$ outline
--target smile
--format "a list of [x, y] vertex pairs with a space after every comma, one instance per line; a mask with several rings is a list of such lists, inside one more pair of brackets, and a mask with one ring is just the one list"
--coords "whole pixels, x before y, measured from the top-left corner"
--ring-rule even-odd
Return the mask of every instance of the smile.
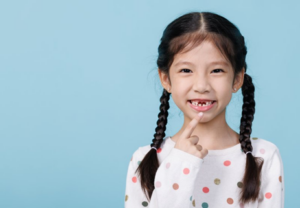
[[198, 111], [206, 111], [210, 109], [215, 105], [216, 101], [204, 102], [193, 101], [190, 100], [188, 101], [190, 106], [191, 107], [195, 110]]

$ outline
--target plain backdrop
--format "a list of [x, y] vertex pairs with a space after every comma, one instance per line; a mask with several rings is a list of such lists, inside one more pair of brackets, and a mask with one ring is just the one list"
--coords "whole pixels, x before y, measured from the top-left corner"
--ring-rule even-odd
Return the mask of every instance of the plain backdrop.
[[[299, 166], [299, 88], [300, 5], [299, 1], [257, 0], [217, 0], [213, 1], [195, 0], [130, 0], [126, 1], [66, 0], [13, 0], [0, 2], [0, 198], [0, 208], [115, 208], [124, 206], [125, 192], [125, 181], [129, 162], [133, 153], [138, 147], [151, 144], [155, 131], [159, 110], [159, 100], [162, 90], [157, 71], [156, 60], [158, 54], [157, 50], [163, 30], [174, 19], [188, 12], [195, 11], [208, 11], [220, 14], [235, 24], [244, 36], [248, 50], [246, 61], [248, 65], [247, 73], [252, 76], [255, 87], [255, 95], [256, 109], [251, 136], [259, 137], [270, 141], [278, 146], [284, 163], [285, 185], [285, 207], [299, 207], [298, 192], [300, 171]], [[243, 97], [240, 90], [232, 99], [227, 109], [227, 121], [234, 130], [239, 132], [242, 101]], [[166, 135], [176, 134], [182, 124], [183, 116], [171, 99]]]

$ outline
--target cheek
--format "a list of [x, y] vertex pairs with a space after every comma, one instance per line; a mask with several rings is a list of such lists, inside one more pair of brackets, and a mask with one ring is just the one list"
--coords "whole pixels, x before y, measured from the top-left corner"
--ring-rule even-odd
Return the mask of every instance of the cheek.
[[183, 92], [185, 91], [181, 88], [177, 88], [175, 89], [173, 88], [171, 92], [172, 94], [172, 98], [174, 101], [176, 105], [180, 105], [180, 101], [181, 103], [184, 97], [185, 98], [186, 93]]
[[187, 96], [185, 95], [189, 92], [190, 86], [187, 82], [183, 81], [174, 81], [173, 83], [172, 92], [171, 90], [172, 94], [172, 95], [177, 96], [180, 98], [183, 98]]
[[188, 98], [187, 96], [188, 92], [188, 90], [186, 86], [181, 84], [181, 85], [174, 84], [172, 88], [171, 94], [172, 92], [172, 98], [177, 107], [182, 111], [183, 110], [185, 105]]
[[230, 86], [231, 85], [228, 85], [221, 87], [221, 84], [216, 91], [218, 93], [217, 98], [218, 99], [222, 101], [223, 103], [227, 105], [230, 101], [232, 96], [232, 90]]

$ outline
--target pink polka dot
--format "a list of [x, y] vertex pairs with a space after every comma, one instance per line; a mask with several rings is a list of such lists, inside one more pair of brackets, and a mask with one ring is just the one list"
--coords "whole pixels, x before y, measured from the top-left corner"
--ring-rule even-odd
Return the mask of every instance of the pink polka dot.
[[180, 189], [179, 188], [179, 185], [176, 183], [173, 184], [173, 189], [176, 190]]
[[260, 153], [264, 154], [265, 153], [265, 149], [260, 149]]
[[224, 161], [224, 165], [226, 166], [230, 166], [231, 162], [229, 160], [225, 160], [227, 161]]
[[167, 163], [166, 166], [167, 170], [170, 166], [170, 163]]
[[242, 203], [240, 203], [240, 208], [244, 208], [244, 204]]
[[232, 198], [228, 198], [227, 201], [228, 204], [233, 204], [234, 200]]
[[204, 187], [203, 190], [204, 193], [208, 193], [209, 192], [209, 188], [208, 187]]
[[188, 168], [184, 168], [183, 173], [185, 174], [189, 174], [190, 170]]
[[157, 149], [157, 153], [159, 153], [163, 150], [160, 148], [159, 148]]
[[135, 184], [137, 181], [137, 177], [133, 176], [135, 177], [132, 177], [132, 180]]
[[272, 196], [273, 195], [269, 192], [265, 194], [265, 197], [268, 199], [270, 199]]
[[155, 184], [156, 189], [157, 188], [161, 187], [161, 182], [159, 181], [158, 180]]

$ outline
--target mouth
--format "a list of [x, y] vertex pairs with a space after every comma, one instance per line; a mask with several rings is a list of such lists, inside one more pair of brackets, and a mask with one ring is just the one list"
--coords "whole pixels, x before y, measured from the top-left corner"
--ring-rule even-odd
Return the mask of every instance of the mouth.
[[217, 101], [213, 100], [209, 101], [204, 101], [192, 100], [188, 100], [189, 103], [195, 106], [204, 107], [205, 106], [209, 106], [215, 103]]
[[204, 101], [194, 100], [188, 100], [189, 104], [190, 107], [198, 112], [200, 111], [204, 112], [202, 111], [207, 111], [214, 107], [216, 102], [215, 100], [207, 101], [209, 100]]

